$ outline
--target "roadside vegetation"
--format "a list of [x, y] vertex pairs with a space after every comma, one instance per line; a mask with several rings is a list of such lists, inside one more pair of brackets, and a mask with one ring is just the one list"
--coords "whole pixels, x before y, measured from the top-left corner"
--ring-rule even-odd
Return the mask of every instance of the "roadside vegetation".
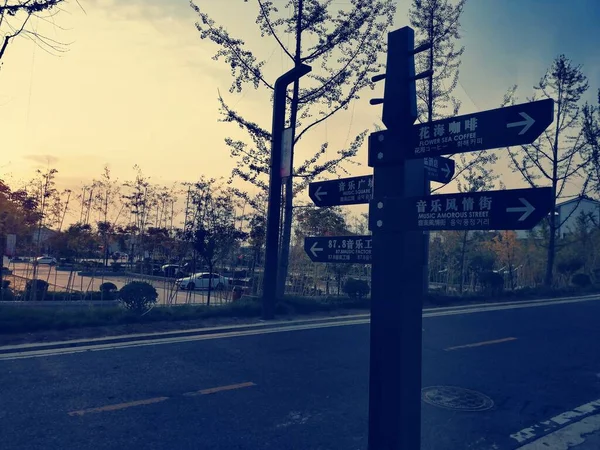
[[[78, 324], [113, 323], [259, 314], [257, 300], [262, 292], [270, 144], [269, 120], [233, 108], [240, 96], [255, 90], [269, 103], [279, 63], [270, 62], [263, 48], [247, 48], [242, 37], [234, 36], [205, 12], [200, 2], [190, 4], [198, 19], [197, 27], [203, 45], [215, 52], [214, 62], [231, 66], [231, 90], [218, 98], [223, 121], [235, 123], [245, 133], [224, 137], [224, 148], [233, 160], [229, 179], [215, 179], [199, 174], [198, 180], [158, 185], [136, 164], [127, 180], [116, 179], [108, 165], [90, 182], [66, 188], [56, 167], [39, 168], [31, 180], [13, 180], [0, 172], [0, 253], [13, 258], [0, 272], [1, 330], [72, 327]], [[393, 0], [354, 1], [346, 12], [312, 2], [301, 11], [280, 10], [267, 3], [255, 5], [256, 24], [263, 35], [279, 45], [291, 64], [309, 63], [322, 68], [322, 75], [311, 74], [293, 86], [286, 121], [290, 126], [295, 157], [284, 187], [278, 290], [279, 311], [309, 312], [360, 305], [368, 307], [372, 267], [361, 264], [314, 264], [302, 247], [306, 236], [369, 235], [367, 214], [352, 214], [338, 207], [316, 208], [302, 199], [309, 182], [346, 173], [361, 150], [369, 129], [347, 134], [344, 144], [323, 142], [317, 151], [301, 142], [306, 133], [315, 134], [331, 116], [341, 117], [372, 84], [371, 76], [383, 70], [384, 42], [396, 10]], [[540, 82], [522, 94], [556, 100], [555, 123], [534, 144], [506, 150], [510, 168], [529, 186], [552, 185], [556, 204], [573, 200], [571, 212], [551, 215], [531, 232], [497, 231], [444, 231], [431, 233], [428, 266], [430, 293], [426, 305], [449, 305], [463, 302], [560, 296], [595, 291], [600, 282], [600, 217], [590, 208], [577, 207], [600, 197], [600, 95], [590, 97], [584, 67], [558, 54], [541, 75]], [[460, 115], [461, 104], [453, 93], [459, 82], [462, 54], [460, 20], [466, 0], [413, 0], [408, 15], [419, 45], [432, 42], [431, 50], [417, 57], [419, 71], [434, 66], [434, 76], [417, 82], [419, 122]], [[457, 157], [454, 182], [462, 193], [503, 188], [496, 153], [481, 152]], [[9, 42], [34, 32], [25, 27], [30, 14], [55, 11], [61, 0], [4, 6], [1, 10], [23, 24], [3, 23], [20, 32], [6, 37], [0, 61]], [[186, 295], [181, 306], [176, 280], [198, 273], [232, 281], [220, 289], [209, 283], [205, 295]], [[113, 301], [119, 308], [106, 307], [84, 311], [44, 308], [15, 310], [16, 304], [52, 301]], [[519, 88], [512, 86], [499, 104], [518, 104]], [[35, 259], [45, 254], [53, 261], [51, 270], [41, 270]], [[287, 33], [292, 38], [286, 46], [280, 38]], [[66, 282], [58, 281], [57, 273], [68, 274]], [[386, 282], [399, 283], [401, 273]], [[157, 282], [165, 288], [155, 296]]]

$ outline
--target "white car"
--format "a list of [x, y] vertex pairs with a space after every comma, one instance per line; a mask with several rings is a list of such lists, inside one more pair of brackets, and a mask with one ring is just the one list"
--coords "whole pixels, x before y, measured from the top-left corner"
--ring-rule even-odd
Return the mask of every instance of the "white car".
[[47, 256], [44, 256], [36, 258], [35, 263], [38, 264], [56, 265], [57, 264], [57, 260], [55, 258]]
[[212, 290], [220, 290], [224, 289], [231, 284], [231, 280], [225, 277], [215, 273], [197, 273], [187, 277], [183, 278], [176, 281], [180, 289], [185, 290], [208, 289], [210, 283]]

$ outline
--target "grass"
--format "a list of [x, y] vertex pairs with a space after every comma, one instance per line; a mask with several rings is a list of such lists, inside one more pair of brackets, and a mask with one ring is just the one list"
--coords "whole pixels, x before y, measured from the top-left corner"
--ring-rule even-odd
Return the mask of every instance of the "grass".
[[[24, 308], [5, 306], [0, 308], [0, 334], [8, 334], [49, 330], [62, 330], [89, 327], [198, 320], [213, 318], [251, 318], [260, 317], [261, 311], [260, 298], [244, 298], [235, 302], [219, 306], [191, 305], [168, 307], [156, 307], [143, 315], [120, 308], [61, 309], [43, 308]], [[484, 303], [501, 301], [564, 297], [600, 293], [600, 286], [589, 286], [585, 288], [572, 287], [559, 289], [531, 288], [504, 292], [497, 296], [492, 297], [481, 294], [448, 295], [433, 293], [426, 297], [424, 306], [446, 306], [470, 303]], [[276, 305], [276, 314], [280, 316], [353, 309], [370, 309], [370, 300], [366, 298], [359, 299], [344, 297], [311, 297], [287, 296]]]
[[[45, 330], [61, 330], [88, 327], [164, 322], [183, 321], [223, 317], [240, 318], [261, 317], [261, 304], [258, 298], [244, 298], [238, 301], [219, 306], [187, 305], [168, 307], [156, 307], [143, 315], [120, 308], [61, 309], [39, 308], [24, 308], [7, 306], [0, 308], [0, 334], [7, 334], [40, 331]], [[306, 297], [287, 297], [276, 305], [276, 315], [283, 316], [293, 314], [304, 314], [331, 311], [342, 309], [369, 308], [368, 300], [331, 297], [310, 298]]]

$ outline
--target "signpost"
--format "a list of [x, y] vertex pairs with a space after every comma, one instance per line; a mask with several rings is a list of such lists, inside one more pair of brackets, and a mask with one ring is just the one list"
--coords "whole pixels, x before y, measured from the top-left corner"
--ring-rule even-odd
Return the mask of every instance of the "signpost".
[[320, 182], [310, 183], [309, 188], [309, 195], [317, 207], [321, 207], [343, 205], [366, 204], [372, 199], [372, 194], [373, 178], [371, 175], [363, 176]]
[[447, 183], [451, 181], [455, 172], [455, 162], [451, 159], [439, 156], [432, 157], [427, 157], [423, 159], [425, 172], [427, 179], [441, 183]]
[[421, 362], [423, 285], [428, 283], [422, 268], [424, 264], [424, 232], [430, 230], [463, 230], [530, 229], [551, 212], [553, 202], [551, 188], [431, 195], [424, 191], [425, 175], [432, 180], [446, 182], [453, 177], [454, 168], [438, 162], [436, 172], [435, 157], [532, 143], [553, 122], [553, 100], [549, 99], [415, 125], [417, 114], [415, 81], [432, 75], [432, 70], [415, 75], [414, 55], [429, 48], [427, 44], [414, 49], [414, 31], [408, 26], [388, 34], [387, 74], [374, 77], [373, 81], [386, 80], [384, 98], [371, 100], [372, 105], [383, 103], [382, 119], [388, 130], [372, 133], [369, 137], [369, 166], [374, 167], [373, 198], [370, 202], [369, 225], [372, 235], [371, 327], [369, 401], [369, 450], [399, 450], [420, 448]]
[[369, 165], [374, 167], [398, 162], [402, 160], [485, 150], [533, 143], [552, 122], [554, 108], [552, 98], [538, 101], [430, 122], [425, 124], [413, 125], [410, 132], [409, 145], [399, 145], [405, 138], [390, 130], [380, 131], [369, 136]]
[[405, 230], [415, 231], [442, 230], [526, 230], [532, 228], [551, 212], [553, 195], [551, 187], [541, 188], [492, 191], [436, 195], [407, 198], [387, 198], [372, 201], [370, 205], [369, 221], [371, 229], [383, 232], [391, 232]]
[[305, 237], [304, 250], [313, 262], [332, 263], [353, 263], [370, 264], [372, 260], [372, 236], [367, 235], [363, 236], [339, 236]]
[[326, 236], [305, 238], [304, 249], [312, 261], [327, 263], [354, 263], [371, 264], [370, 380], [369, 385], [369, 450], [399, 450], [420, 448], [421, 362], [423, 286], [428, 286], [427, 275], [423, 269], [426, 259], [423, 249], [428, 239], [427, 230], [523, 230], [532, 228], [552, 212], [553, 198], [552, 188], [540, 188], [430, 195], [427, 181], [449, 183], [455, 172], [455, 161], [441, 156], [533, 143], [553, 121], [553, 100], [549, 99], [445, 119], [417, 125], [416, 80], [432, 76], [432, 70], [415, 75], [414, 54], [430, 49], [429, 43], [414, 49], [414, 31], [408, 26], [388, 34], [387, 74], [375, 76], [372, 81], [386, 80], [384, 98], [371, 100], [372, 105], [383, 103], [382, 119], [387, 129], [369, 135], [369, 166], [374, 168], [373, 175], [313, 183], [309, 187], [309, 196], [318, 207], [369, 203], [369, 226], [372, 236]]
[[[316, 206], [323, 207], [362, 204], [367, 204], [372, 199], [373, 181], [373, 175], [366, 175], [312, 183], [309, 184], [309, 195]], [[441, 183], [447, 183], [451, 181], [455, 171], [455, 162], [451, 159], [439, 156], [423, 158], [424, 168], [426, 176], [429, 180]]]

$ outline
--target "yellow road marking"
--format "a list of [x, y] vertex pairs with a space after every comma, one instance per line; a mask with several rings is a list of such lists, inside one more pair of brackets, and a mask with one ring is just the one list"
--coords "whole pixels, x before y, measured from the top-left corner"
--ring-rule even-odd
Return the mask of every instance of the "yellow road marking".
[[517, 338], [513, 337], [510, 337], [506, 338], [475, 343], [451, 347], [444, 349], [447, 351], [458, 350], [456, 349], [470, 348], [482, 346], [495, 344], [512, 341], [517, 340]]
[[102, 407], [85, 409], [76, 411], [72, 411], [68, 413], [71, 416], [82, 416], [86, 414], [120, 410], [143, 405], [147, 405], [162, 402], [169, 399], [169, 397], [157, 397], [155, 398], [151, 398], [149, 399], [117, 404], [104, 406]]
[[243, 383], [235, 384], [212, 388], [200, 390], [198, 391], [185, 393], [184, 395], [189, 396], [206, 395], [215, 393], [223, 391], [233, 390], [248, 387], [255, 386], [256, 384], [252, 382], [247, 382]]

